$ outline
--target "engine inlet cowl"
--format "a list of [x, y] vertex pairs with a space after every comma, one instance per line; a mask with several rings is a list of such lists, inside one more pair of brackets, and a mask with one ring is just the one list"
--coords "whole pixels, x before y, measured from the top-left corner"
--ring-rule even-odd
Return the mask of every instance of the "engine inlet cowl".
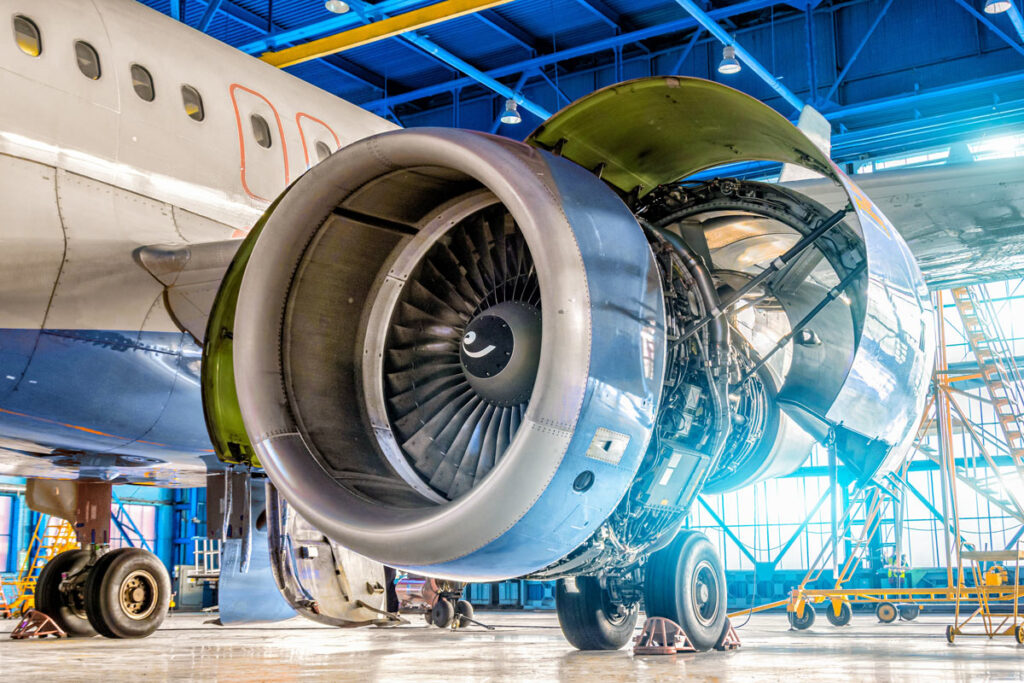
[[575, 164], [519, 143], [466, 131], [422, 129], [385, 133], [344, 148], [299, 179], [270, 212], [244, 272], [235, 320], [234, 357], [239, 404], [252, 445], [283, 496], [311, 523], [341, 545], [386, 564], [455, 579], [480, 580], [527, 574], [549, 565], [582, 544], [610, 514], [632, 482], [649, 441], [664, 377], [664, 306], [657, 267], [644, 233], [624, 203], [601, 181]]

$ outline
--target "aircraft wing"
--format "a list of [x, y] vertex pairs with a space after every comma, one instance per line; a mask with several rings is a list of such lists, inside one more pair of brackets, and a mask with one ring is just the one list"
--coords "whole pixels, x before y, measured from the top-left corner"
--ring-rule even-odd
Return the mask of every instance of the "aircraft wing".
[[[943, 289], [951, 286], [1024, 277], [1024, 158], [1008, 159], [878, 172], [856, 176], [857, 183], [881, 209], [903, 236], [920, 265], [930, 289]], [[842, 190], [829, 180], [817, 179], [785, 184], [827, 204], [842, 200]]]

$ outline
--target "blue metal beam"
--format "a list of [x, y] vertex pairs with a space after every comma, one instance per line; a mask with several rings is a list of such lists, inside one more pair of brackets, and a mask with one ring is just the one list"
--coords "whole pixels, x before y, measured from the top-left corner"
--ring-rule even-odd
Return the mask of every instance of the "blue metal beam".
[[827, 500], [832, 496], [831, 486], [810, 510], [807, 515], [776, 556], [771, 562], [772, 570], [776, 567], [790, 549], [801, 535], [823, 504]]
[[[941, 523], [943, 523], [943, 516], [935, 507], [932, 502], [910, 483], [908, 479], [904, 478], [900, 478], [901, 483], [905, 486], [906, 490], [910, 491], [935, 518]], [[966, 550], [974, 550], [974, 546], [970, 543], [960, 534], [959, 541]], [[946, 528], [950, 534], [956, 537], [956, 528], [951, 524], [946, 523]]]
[[[672, 33], [689, 31], [698, 27], [698, 23], [692, 16], [629, 32], [554, 52], [493, 69], [485, 73], [492, 78], [501, 78], [575, 58], [635, 43], [644, 40]], [[365, 107], [376, 110], [409, 102], [473, 85], [473, 80], [469, 77], [430, 86], [372, 101], [361, 103]], [[707, 13], [714, 19], [724, 19], [739, 14], [760, 10], [777, 4], [775, 0], [749, 0]]]
[[[552, 114], [543, 107], [525, 98], [522, 93], [507, 86], [467, 62], [416, 31], [408, 31], [398, 36], [402, 40], [413, 45], [445, 64], [464, 74], [473, 80], [507, 99], [512, 99], [526, 110], [545, 121]], [[383, 16], [378, 5], [371, 5], [361, 0], [348, 0], [353, 12], [366, 22]], [[387, 97], [382, 104], [388, 107]]]
[[534, 73], [540, 76], [544, 81], [548, 83], [555, 92], [559, 99], [560, 99], [566, 104], [570, 104], [573, 100], [541, 69], [536, 69]]
[[912, 94], [883, 98], [854, 105], [848, 105], [822, 112], [825, 117], [831, 120], [877, 112], [899, 107], [912, 106], [922, 102], [1008, 85], [1019, 85], [1024, 77], [1024, 72], [1019, 71], [1006, 75], [984, 79], [926, 91], [920, 91]]
[[1011, 21], [1021, 40], [1024, 41], [1024, 18], [1015, 3], [1011, 0], [1011, 5], [1007, 13]]
[[755, 557], [723, 520], [711, 507], [702, 496], [698, 496], [698, 501], [723, 531], [735, 544], [744, 555], [756, 566], [759, 563]]
[[[252, 54], [258, 54], [297, 42], [302, 42], [321, 35], [337, 32], [363, 24], [363, 18], [354, 12], [339, 15], [333, 14], [321, 20], [291, 29], [278, 31], [256, 40], [238, 46], [239, 50]], [[384, 16], [405, 11], [430, 4], [429, 0], [385, 0], [376, 5], [368, 6], [374, 14]]]
[[496, 10], [485, 10], [472, 15], [485, 24], [525, 48], [533, 55], [537, 54], [540, 50], [537, 39], [526, 31], [503, 17]]
[[823, 99], [827, 102], [831, 100], [840, 85], [844, 80], [850, 69], [855, 63], [881, 21], [887, 13], [894, 0], [888, 0], [882, 8], [844, 67], [841, 71], [830, 89]]
[[767, 84], [799, 112], [803, 109], [804, 103], [763, 66], [755, 57], [744, 48], [717, 23], [715, 19], [698, 6], [693, 0], [676, 0], [677, 4], [685, 9], [707, 30], [725, 45], [734, 47], [738, 58], [746, 64]]
[[520, 93], [507, 86], [426, 38], [414, 31], [402, 34], [402, 38], [475, 80], [489, 89], [508, 99], [514, 100], [524, 108], [543, 120], [550, 118], [551, 114], [548, 110], [526, 98]]
[[704, 31], [702, 28], [698, 28], [693, 34], [684, 50], [681, 54], [670, 73], [673, 75], [678, 75], [685, 61], [692, 52], [697, 43]]
[[206, 32], [213, 18], [219, 9], [222, 2], [222, 0], [211, 0], [196, 27], [199, 31]]
[[994, 33], [1008, 45], [1024, 56], [1024, 47], [1000, 29], [986, 17], [980, 13], [969, 3], [964, 0], [953, 0]]
[[619, 15], [613, 11], [600, 0], [575, 0], [577, 4], [585, 9], [608, 25], [617, 32], [622, 30], [619, 20]]
[[[376, 89], [383, 90], [385, 81], [384, 77], [337, 55], [332, 55], [320, 60], [320, 63], [337, 72]], [[228, 0], [220, 0], [222, 12], [237, 22], [262, 33], [266, 33], [266, 23], [263, 18]]]

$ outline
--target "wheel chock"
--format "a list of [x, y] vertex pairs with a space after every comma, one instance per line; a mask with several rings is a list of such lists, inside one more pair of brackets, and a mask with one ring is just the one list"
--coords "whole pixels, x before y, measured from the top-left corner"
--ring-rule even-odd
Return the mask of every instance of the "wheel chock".
[[715, 647], [715, 650], [722, 651], [726, 651], [738, 649], [742, 644], [734, 626], [732, 625], [731, 620], [728, 620], [726, 632], [720, 641]]
[[59, 638], [66, 638], [68, 634], [60, 628], [49, 616], [35, 609], [30, 609], [23, 617], [19, 624], [10, 634], [10, 639], [25, 639], [35, 637], [42, 638], [53, 635]]
[[646, 621], [640, 635], [635, 637], [633, 651], [635, 655], [668, 655], [683, 652], [696, 652], [680, 625], [669, 619], [660, 617], [649, 617]]

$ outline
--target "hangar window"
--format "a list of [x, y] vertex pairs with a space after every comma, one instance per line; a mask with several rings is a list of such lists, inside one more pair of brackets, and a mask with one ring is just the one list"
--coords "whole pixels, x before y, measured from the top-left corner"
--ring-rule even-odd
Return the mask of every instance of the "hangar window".
[[321, 162], [330, 156], [331, 150], [327, 144], [321, 141], [317, 141], [315, 145], [315, 150], [319, 161]]
[[83, 41], [75, 41], [75, 54], [78, 67], [82, 74], [88, 78], [94, 80], [99, 80], [101, 73], [100, 64], [98, 55], [94, 48], [89, 44]]
[[181, 90], [183, 104], [186, 114], [195, 121], [203, 121], [205, 117], [203, 103], [200, 93], [193, 87], [188, 85], [182, 85]]
[[155, 98], [155, 91], [152, 77], [147, 69], [137, 64], [132, 64], [130, 69], [132, 86], [137, 95], [145, 101], [152, 102]]
[[24, 53], [33, 57], [38, 57], [41, 53], [41, 40], [40, 33], [35, 23], [26, 17], [21, 15], [15, 15], [13, 19], [13, 28], [17, 46]]
[[263, 117], [257, 114], [253, 114], [250, 118], [254, 137], [256, 141], [261, 147], [270, 148], [272, 144], [272, 139], [269, 125]]

